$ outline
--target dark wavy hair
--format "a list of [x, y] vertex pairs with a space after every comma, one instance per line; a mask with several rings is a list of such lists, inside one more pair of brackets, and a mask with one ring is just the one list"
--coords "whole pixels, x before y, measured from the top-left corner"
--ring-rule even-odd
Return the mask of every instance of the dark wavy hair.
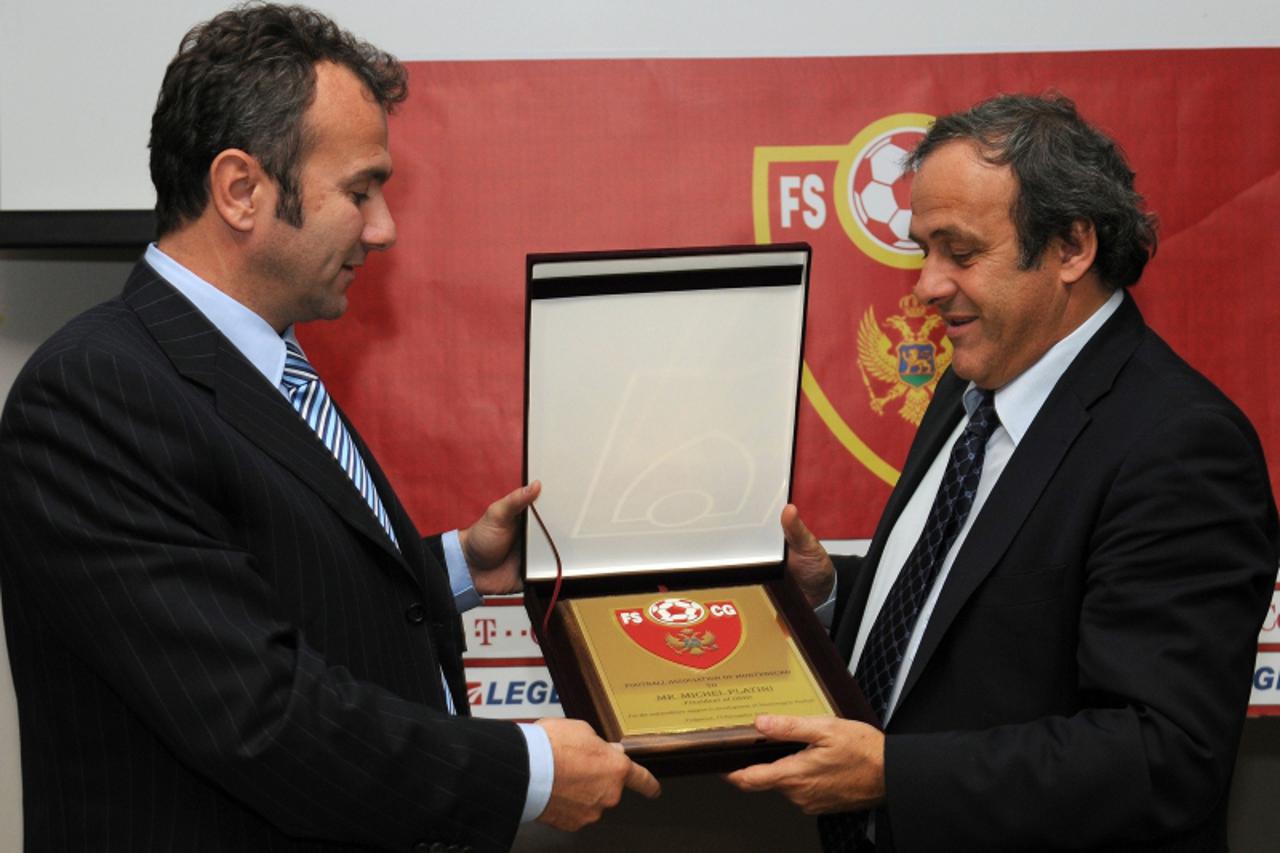
[[967, 110], [938, 118], [908, 159], [908, 167], [916, 169], [939, 147], [956, 139], [975, 142], [987, 163], [1010, 166], [1019, 184], [1011, 216], [1017, 230], [1022, 269], [1035, 268], [1054, 236], [1071, 242], [1073, 222], [1089, 221], [1097, 232], [1098, 247], [1094, 268], [1102, 282], [1115, 289], [1136, 284], [1157, 246], [1156, 217], [1144, 210], [1143, 197], [1134, 190], [1134, 174], [1116, 143], [1080, 117], [1072, 100], [1054, 92], [1042, 96], [998, 95]]
[[393, 56], [361, 41], [319, 13], [303, 7], [250, 3], [220, 14], [187, 32], [167, 69], [153, 116], [149, 143], [151, 177], [157, 193], [156, 213], [158, 234], [163, 236], [201, 214], [209, 200], [208, 170], [213, 160], [223, 149], [238, 148], [254, 156], [281, 191], [276, 215], [296, 227], [303, 223], [298, 173], [310, 143], [302, 116], [315, 97], [316, 63], [329, 61], [351, 69], [388, 113], [407, 96], [406, 70]]

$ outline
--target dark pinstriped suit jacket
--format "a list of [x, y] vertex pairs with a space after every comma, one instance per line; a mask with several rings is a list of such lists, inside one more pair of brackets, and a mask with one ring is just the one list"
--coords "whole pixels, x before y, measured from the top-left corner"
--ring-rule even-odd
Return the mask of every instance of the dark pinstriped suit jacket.
[[23, 370], [9, 395], [0, 427], [0, 579], [21, 731], [27, 851], [244, 851], [358, 849], [507, 849], [516, 830], [529, 779], [525, 742], [513, 724], [445, 715], [439, 666], [447, 674], [458, 708], [467, 709], [460, 662], [461, 628], [435, 540], [422, 540], [369, 452], [356, 437], [405, 551], [398, 553], [335, 461], [274, 388], [169, 284], [140, 262], [120, 297], [86, 312], [46, 342]]

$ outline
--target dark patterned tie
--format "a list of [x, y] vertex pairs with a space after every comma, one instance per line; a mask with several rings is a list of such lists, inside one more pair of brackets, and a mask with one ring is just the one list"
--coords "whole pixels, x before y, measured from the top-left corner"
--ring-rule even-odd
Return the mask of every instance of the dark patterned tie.
[[[872, 627], [855, 671], [855, 676], [879, 720], [885, 721], [894, 686], [919, 615], [947, 555], [967, 517], [980, 479], [987, 442], [999, 423], [991, 391], [984, 391], [964, 430], [953, 446], [940, 486], [920, 536], [893, 585]], [[867, 812], [851, 812], [824, 816], [819, 819], [819, 833], [826, 853], [846, 853], [866, 844]]]
[[316, 434], [342, 467], [393, 543], [398, 544], [388, 516], [362, 458], [317, 374], [298, 347], [291, 341], [286, 341], [286, 359], [281, 385], [293, 407]]
[[980, 479], [987, 441], [999, 423], [993, 403], [993, 392], [985, 391], [960, 437], [954, 444], [936, 496], [921, 534], [892, 587], [869, 633], [854, 675], [880, 720], [885, 720], [894, 685], [918, 617], [935, 579], [969, 512]]

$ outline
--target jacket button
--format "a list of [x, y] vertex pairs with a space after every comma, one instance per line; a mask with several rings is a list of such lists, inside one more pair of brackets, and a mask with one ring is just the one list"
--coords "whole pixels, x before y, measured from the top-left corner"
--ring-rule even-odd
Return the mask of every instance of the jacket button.
[[408, 607], [405, 613], [406, 620], [411, 624], [422, 624], [426, 619], [426, 608], [420, 603], [414, 603]]

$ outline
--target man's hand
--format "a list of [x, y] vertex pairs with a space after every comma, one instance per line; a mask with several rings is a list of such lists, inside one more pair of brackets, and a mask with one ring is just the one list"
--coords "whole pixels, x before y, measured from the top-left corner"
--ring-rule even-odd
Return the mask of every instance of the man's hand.
[[781, 523], [788, 546], [787, 569], [805, 596], [810, 606], [815, 608], [827, 600], [835, 583], [835, 571], [830, 557], [821, 543], [808, 529], [800, 519], [798, 509], [789, 503], [782, 511]]
[[558, 829], [572, 832], [598, 820], [606, 809], [619, 803], [624, 786], [650, 798], [656, 798], [660, 793], [660, 785], [649, 771], [627, 758], [619, 745], [605, 742], [596, 735], [589, 725], [578, 720], [548, 718], [536, 721], [547, 733], [551, 744], [554, 762], [554, 779], [550, 800], [538, 820]]
[[868, 724], [829, 717], [806, 717], [762, 715], [756, 719], [756, 729], [770, 739], [806, 743], [807, 748], [772, 763], [747, 767], [727, 775], [726, 780], [743, 791], [777, 790], [808, 814], [813, 815], [873, 808], [883, 804], [885, 793], [884, 770], [884, 734]]
[[519, 572], [519, 556], [515, 547], [519, 518], [540, 494], [540, 481], [534, 481], [493, 502], [473, 525], [459, 532], [459, 542], [468, 566], [476, 591], [482, 595], [500, 595], [519, 591], [521, 587]]

